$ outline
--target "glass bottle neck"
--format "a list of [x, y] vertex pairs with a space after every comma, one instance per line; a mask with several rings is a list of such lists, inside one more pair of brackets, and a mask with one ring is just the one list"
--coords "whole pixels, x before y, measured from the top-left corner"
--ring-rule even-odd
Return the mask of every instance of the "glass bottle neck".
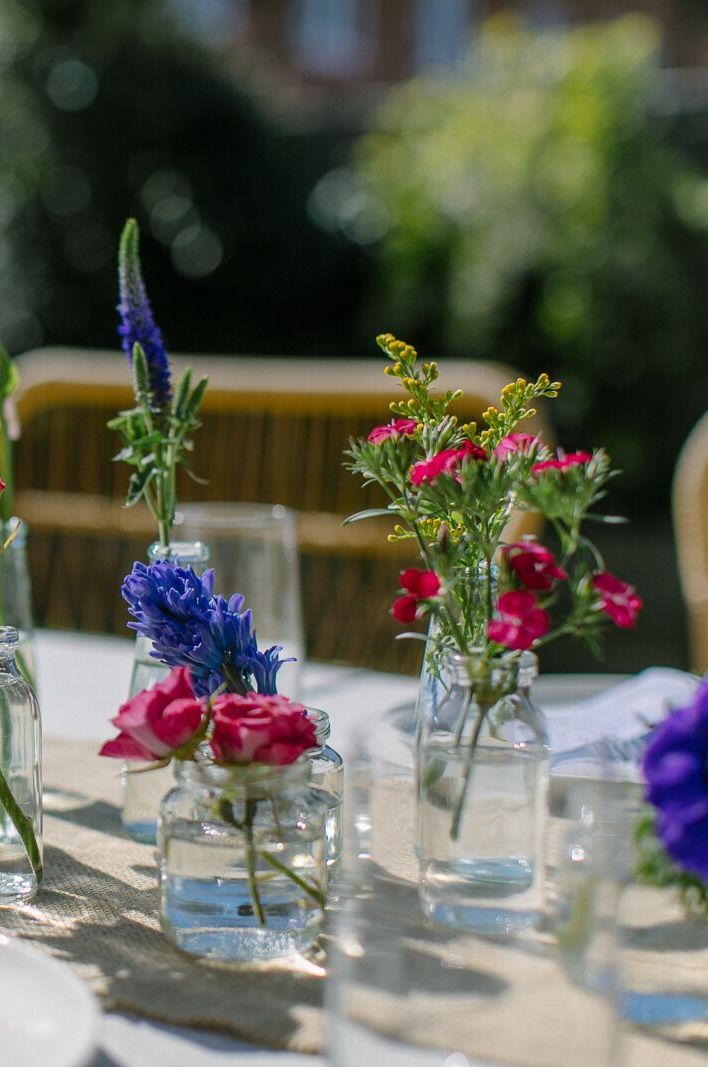
[[445, 660], [445, 673], [450, 683], [475, 691], [482, 700], [482, 692], [488, 692], [490, 701], [501, 695], [520, 689], [529, 689], [538, 672], [538, 659], [533, 653], [525, 652], [520, 655], [512, 653], [499, 657], [486, 658], [481, 649], [471, 649], [467, 654], [449, 653]]
[[13, 669], [17, 672], [17, 667], [15, 663], [15, 658], [19, 642], [19, 633], [15, 627], [2, 625], [0, 628], [0, 671], [8, 672]]
[[323, 746], [327, 741], [331, 732], [331, 725], [329, 715], [325, 712], [319, 709], [307, 707], [306, 712], [307, 718], [313, 722], [318, 746]]
[[150, 564], [160, 560], [164, 560], [184, 566], [203, 567], [209, 561], [210, 553], [208, 546], [200, 541], [176, 541], [165, 547], [158, 542], [154, 542], [148, 549], [148, 557]]

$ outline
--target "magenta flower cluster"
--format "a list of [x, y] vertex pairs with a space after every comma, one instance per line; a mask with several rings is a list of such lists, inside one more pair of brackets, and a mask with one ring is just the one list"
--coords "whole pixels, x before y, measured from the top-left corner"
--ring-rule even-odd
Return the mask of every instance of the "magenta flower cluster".
[[[568, 575], [549, 549], [534, 541], [524, 541], [502, 547], [502, 558], [519, 588], [502, 593], [497, 599], [493, 618], [488, 622], [487, 635], [492, 642], [511, 650], [527, 650], [550, 631], [550, 615], [538, 600], [539, 594], [550, 592], [557, 582], [568, 580]], [[459, 448], [445, 449], [411, 467], [408, 476], [413, 487], [433, 484], [442, 476], [450, 476], [459, 481], [461, 465], [467, 461], [504, 463], [516, 454], [531, 455], [539, 444], [538, 438], [524, 433], [512, 433], [503, 438], [490, 455], [480, 446], [466, 439]], [[597, 610], [606, 615], [620, 628], [633, 627], [643, 603], [633, 586], [607, 571], [596, 571], [590, 579]], [[427, 607], [444, 593], [442, 579], [433, 571], [410, 568], [401, 572], [399, 580], [401, 592], [392, 605], [392, 615], [401, 623], [410, 623], [421, 617]], [[555, 457], [531, 465], [531, 475], [538, 480], [551, 472], [559, 474], [590, 463], [593, 458], [591, 453], [581, 451], [570, 453], [559, 452]], [[368, 442], [375, 444], [401, 436], [413, 436], [418, 425], [412, 419], [398, 419], [385, 426], [375, 427], [368, 436]]]

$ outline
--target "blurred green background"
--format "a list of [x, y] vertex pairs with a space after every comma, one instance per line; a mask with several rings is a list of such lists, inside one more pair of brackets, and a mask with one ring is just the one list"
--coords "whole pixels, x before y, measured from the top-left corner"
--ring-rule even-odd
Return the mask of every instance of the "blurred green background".
[[[623, 470], [608, 507], [631, 517], [633, 527], [600, 535], [612, 570], [637, 583], [648, 604], [644, 623], [609, 647], [604, 669], [633, 670], [653, 662], [687, 666], [684, 613], [678, 589], [670, 522], [670, 485], [679, 447], [708, 404], [708, 300], [708, 72], [708, 15], [703, 4], [683, 0], [658, 24], [619, 3], [488, 5], [457, 0], [294, 0], [110, 0], [2, 0], [0, 27], [0, 329], [13, 353], [50, 343], [115, 347], [115, 250], [124, 217], [136, 214], [144, 233], [144, 261], [158, 320], [174, 351], [276, 355], [372, 355], [374, 334], [390, 329], [430, 357], [496, 359], [534, 376], [543, 369], [566, 386], [549, 417], [566, 448], [605, 445]], [[547, 654], [548, 669], [593, 668], [584, 651], [566, 646]]]

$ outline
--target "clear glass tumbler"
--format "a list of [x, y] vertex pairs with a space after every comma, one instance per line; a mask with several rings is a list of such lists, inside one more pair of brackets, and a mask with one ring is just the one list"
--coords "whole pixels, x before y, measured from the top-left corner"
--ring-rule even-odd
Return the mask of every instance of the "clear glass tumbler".
[[185, 505], [180, 509], [182, 520], [179, 529], [184, 539], [204, 540], [210, 547], [210, 564], [215, 570], [215, 590], [228, 596], [236, 592], [244, 594], [246, 607], [252, 610], [259, 647], [264, 649], [276, 644], [283, 647], [283, 656], [295, 658], [280, 669], [277, 680], [278, 691], [292, 698], [298, 695], [304, 650], [301, 604], [299, 558], [295, 512], [280, 505], [215, 502]]
[[363, 717], [347, 755], [344, 813], [345, 823], [341, 904], [334, 913], [330, 979], [326, 987], [328, 1062], [334, 1067], [358, 1067], [362, 1064], [385, 1064], [392, 1067], [467, 1067], [508, 1063], [520, 1067], [615, 1067], [617, 1023], [613, 997], [574, 984], [562, 965], [553, 935], [528, 925], [502, 938], [487, 937], [464, 928], [454, 929], [430, 922], [419, 908], [416, 804], [418, 785], [412, 739], [414, 718], [397, 714]]

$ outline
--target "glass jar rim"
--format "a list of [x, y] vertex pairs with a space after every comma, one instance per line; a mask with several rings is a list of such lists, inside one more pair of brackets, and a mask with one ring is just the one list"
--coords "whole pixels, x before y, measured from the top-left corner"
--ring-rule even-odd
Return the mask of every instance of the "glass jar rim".
[[301, 756], [292, 763], [282, 765], [255, 763], [240, 765], [222, 765], [206, 760], [174, 760], [174, 771], [177, 781], [194, 785], [221, 788], [232, 790], [237, 794], [252, 796], [262, 791], [268, 792], [306, 785], [311, 776], [311, 763], [305, 756]]
[[9, 625], [0, 625], [0, 657], [7, 659], [15, 655], [16, 649], [19, 643], [19, 632], [17, 628]]
[[315, 733], [318, 745], [323, 746], [331, 734], [331, 724], [329, 715], [324, 711], [315, 707], [306, 706], [306, 716], [313, 724], [315, 728]]
[[151, 563], [161, 560], [166, 560], [182, 565], [198, 564], [208, 562], [210, 555], [210, 551], [208, 545], [201, 541], [172, 541], [166, 548], [156, 541], [149, 546], [148, 553], [148, 558]]

